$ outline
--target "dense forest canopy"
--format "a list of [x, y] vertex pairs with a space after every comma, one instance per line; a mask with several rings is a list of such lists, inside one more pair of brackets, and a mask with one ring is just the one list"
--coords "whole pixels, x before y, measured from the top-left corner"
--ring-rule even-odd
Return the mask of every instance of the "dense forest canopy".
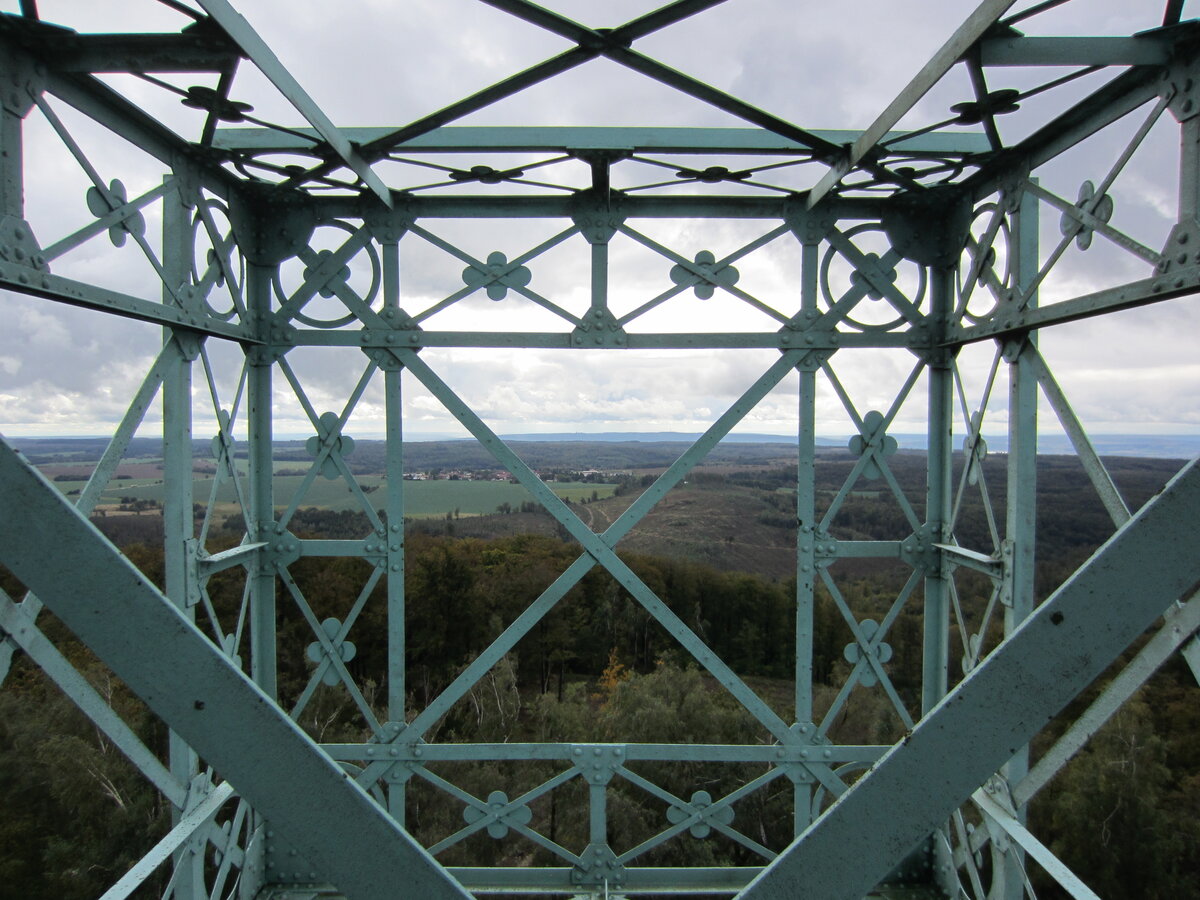
[[[438, 721], [430, 741], [617, 741], [770, 743], [770, 736], [706, 674], [612, 577], [596, 567], [482, 681]], [[794, 463], [766, 454], [755, 460], [712, 459], [664, 501], [665, 512], [632, 535], [621, 557], [660, 598], [786, 719], [791, 720], [795, 650]], [[1200, 897], [1200, 702], [1196, 682], [1184, 665], [1172, 662], [1106, 727], [1031, 806], [1036, 832], [1103, 897]], [[26, 658], [18, 658], [0, 696], [0, 789], [6, 804], [0, 823], [0, 898], [99, 896], [169, 827], [169, 806]], [[422, 709], [580, 554], [553, 519], [531, 506], [479, 517], [447, 516], [407, 523], [405, 583], [409, 709]], [[1039, 462], [1038, 594], [1045, 596], [1113, 530], [1075, 461], [1046, 456]], [[364, 559], [304, 559], [290, 567], [317, 617], [345, 619], [372, 571]], [[814, 718], [828, 710], [851, 665], [845, 651], [853, 636], [827, 591], [820, 589], [813, 616]], [[165, 750], [165, 728], [48, 613], [41, 624], [58, 647], [152, 748]], [[382, 708], [387, 668], [386, 592], [376, 585], [351, 630], [356, 652], [347, 665], [372, 705]], [[858, 617], [882, 618], [909, 573], [900, 562], [846, 559], [833, 563], [840, 592]], [[888, 744], [903, 736], [904, 726], [881, 693], [859, 686], [828, 728], [831, 741], [844, 744]], [[889, 675], [910, 714], [919, 714], [922, 624], [919, 590], [891, 627]], [[304, 650], [313, 640], [309, 623], [279, 592], [279, 700], [288, 709], [304, 691], [315, 663]], [[319, 742], [356, 742], [366, 737], [360, 715], [340, 686], [320, 686], [298, 719]], [[720, 797], [762, 773], [748, 765], [645, 764], [646, 776], [681, 797], [702, 786]], [[767, 847], [783, 847], [791, 838], [791, 788], [779, 783], [737, 805], [738, 823]], [[154, 581], [162, 584], [161, 518], [132, 513], [95, 520]], [[891, 539], [905, 526], [897, 508], [867, 489], [847, 499], [834, 532], [843, 540]], [[577, 781], [532, 807], [534, 827], [566, 846], [586, 843], [586, 799]], [[762, 860], [728, 841], [701, 840], [685, 834], [637, 860], [646, 865], [756, 865]], [[427, 784], [413, 782], [408, 827], [428, 846], [461, 826], [461, 807]], [[446, 864], [551, 865], [545, 852], [478, 834], [438, 856]], [[501, 763], [443, 764], [441, 774], [478, 797], [502, 781], [517, 790], [550, 776], [550, 763], [519, 773]], [[613, 789], [609, 826], [632, 843], [654, 832], [661, 811], [627, 784]], [[297, 536], [355, 540], [371, 531], [362, 513], [306, 508], [290, 524]], [[611, 521], [648, 483], [660, 462], [651, 452], [610, 497], [575, 504], [595, 528]], [[1145, 502], [1176, 467], [1156, 460], [1120, 460], [1111, 467], [1132, 506]], [[212, 576], [208, 589], [216, 616], [233, 616], [242, 596], [245, 575], [238, 568]], [[818, 467], [818, 505], [827, 503], [851, 466], [843, 454], [823, 454]], [[987, 545], [987, 525], [981, 504], [967, 502], [957, 530], [963, 545]], [[892, 462], [897, 477], [920, 503], [924, 456], [901, 453]], [[243, 534], [240, 518], [233, 515], [209, 528], [209, 550], [233, 546]], [[1102, 679], [1038, 739], [1036, 756], [1097, 693]], [[962, 602], [969, 615], [987, 601], [985, 585], [963, 581]], [[995, 502], [1004, 506], [1002, 457], [985, 468]], [[16, 598], [22, 587], [5, 572], [0, 587]], [[1059, 895], [1031, 869], [1040, 897]], [[738, 571], [738, 561], [753, 561], [757, 571]], [[963, 654], [956, 636], [950, 658]], [[693, 548], [716, 543], [706, 556]]]

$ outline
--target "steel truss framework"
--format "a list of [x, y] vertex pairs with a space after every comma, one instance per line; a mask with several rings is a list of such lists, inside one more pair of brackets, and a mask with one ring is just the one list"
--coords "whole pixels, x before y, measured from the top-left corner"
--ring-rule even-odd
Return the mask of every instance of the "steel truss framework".
[[[383, 129], [337, 129], [226, 0], [169, 3], [187, 27], [165, 34], [81, 34], [42, 22], [32, 1], [0, 19], [0, 287], [163, 327], [163, 346], [74, 508], [6, 444], [0, 452], [0, 559], [32, 592], [0, 599], [0, 678], [16, 652], [28, 654], [175, 807], [174, 828], [105, 897], [124, 897], [164, 866], [174, 898], [268, 897], [297, 883], [358, 898], [522, 891], [588, 895], [665, 892], [858, 899], [890, 880], [980, 899], [1025, 897], [1031, 860], [1078, 898], [1095, 896], [1023, 825], [1026, 805], [1131, 694], [1176, 651], [1200, 671], [1200, 602], [1184, 595], [1200, 577], [1200, 476], [1189, 467], [1139, 513], [1128, 508], [1037, 345], [1038, 329], [1195, 293], [1200, 281], [1200, 30], [1170, 0], [1162, 26], [1129, 37], [1028, 37], [1040, 13], [1062, 4], [985, 0], [869, 128], [860, 133], [807, 131], [637, 51], [637, 41], [722, 2], [680, 0], [614, 29], [592, 29], [523, 0], [483, 1], [571, 42], [570, 49], [417, 121]], [[596, 534], [496, 435], [433, 359], [441, 347], [610, 351], [713, 349], [778, 352], [733, 405], [607, 530]], [[781, 716], [617, 555], [618, 542], [791, 372], [798, 372], [795, 707]], [[746, 744], [440, 744], [434, 726], [594, 568], [603, 567], [762, 727]], [[406, 690], [403, 390], [415, 380], [461, 422], [578, 543], [580, 555], [429, 705], [414, 706]], [[736, 129], [463, 127], [455, 120], [601, 56], [745, 121]], [[1043, 605], [1034, 605], [1034, 504], [1039, 395], [1049, 402], [1113, 519], [1114, 538]], [[166, 591], [160, 595], [87, 521], [156, 395], [163, 403]], [[1153, 128], [1168, 123], [1180, 131], [1178, 214], [1165, 244], [1114, 227], [1111, 191]], [[89, 221], [67, 235], [35, 234], [25, 210], [25, 131], [35, 118], [87, 175]], [[171, 726], [169, 759], [154, 755], [38, 629], [44, 602]], [[342, 480], [373, 526], [357, 540], [302, 540], [289, 529], [306, 492], [319, 477]], [[817, 389], [833, 391], [853, 426], [856, 465], [829, 504], [818, 503], [813, 479]], [[273, 394], [288, 390], [314, 432], [304, 487], [284, 506], [272, 494]], [[347, 463], [349, 417], [381, 382], [390, 447], [382, 497], [369, 498]], [[365, 559], [372, 571], [343, 618], [320, 621], [291, 568], [302, 558]], [[827, 709], [813, 703], [813, 609], [823, 584], [851, 635], [848, 675]], [[873, 557], [898, 561], [909, 575], [881, 622], [861, 618], [839, 584], [837, 561]], [[371, 703], [350, 668], [356, 620], [381, 585], [387, 602], [389, 659], [383, 704]], [[856, 689], [881, 693], [908, 735], [897, 746], [837, 745], [828, 732]], [[1034, 763], [1020, 747], [1156, 621], [1156, 634], [1061, 739]], [[754, 764], [760, 774], [725, 796], [676, 796], [646, 776], [645, 763]], [[1089, 250], [1126, 256], [1141, 274], [1086, 294], [1041, 302], [1062, 258]], [[908, 496], [893, 473], [890, 429], [903, 407], [927, 403], [928, 475], [924, 497]], [[359, 743], [317, 744], [294, 724], [322, 684], [349, 692], [367, 737]], [[311, 627], [311, 678], [303, 694], [277, 706], [276, 660], [299, 649], [276, 641], [277, 603], [294, 604]], [[869, 410], [840, 378], [864, 351], [907, 352], [912, 368], [885, 409]], [[115, 257], [149, 265], [162, 287], [159, 299], [69, 275], [71, 253], [110, 244]], [[641, 862], [648, 850], [684, 835], [740, 844], [759, 865], [662, 870]], [[443, 868], [438, 854], [479, 832], [549, 852], [556, 866]], [[908, 708], [892, 683], [889, 629], [913, 605], [924, 617], [921, 708]], [[839, 539], [839, 511], [864, 481], [875, 481], [904, 524], [891, 541]], [[564, 847], [530, 823], [537, 805], [568, 784], [586, 785], [590, 822], [586, 845]], [[554, 327], [463, 331], [440, 327], [448, 311], [478, 295], [540, 310]], [[768, 847], [738, 824], [738, 803], [783, 784], [793, 797], [794, 843]], [[360, 376], [339, 410], [321, 412], [296, 357], [308, 348], [335, 348]], [[167, 175], [136, 198], [88, 151], [89, 120]], [[985, 411], [1008, 377], [1007, 503], [994, 513], [983, 468]], [[415, 782], [461, 803], [464, 826], [421, 848], [404, 829]], [[449, 236], [460, 219], [545, 224], [550, 234], [513, 259]], [[287, 129], [254, 119], [236, 92], [238, 64], [249, 60], [311, 126]], [[634, 847], [607, 826], [608, 804], [614, 783], [634, 784], [662, 816], [660, 833]], [[456, 762], [548, 763], [549, 777], [517, 793], [506, 783], [479, 797], [455, 783]], [[125, 72], [194, 109], [198, 137], [183, 139], [102, 77]], [[674, 249], [653, 235], [656, 220], [735, 224], [745, 240], [729, 254]], [[973, 89], [947, 120], [905, 133], [892, 130], [928, 91], [961, 66]], [[1040, 169], [1118, 132], [1117, 145], [1072, 198], [1037, 180]], [[402, 286], [401, 253], [415, 245], [462, 268], [425, 307]], [[784, 243], [798, 249], [793, 294], [756, 295], [738, 267]], [[212, 497], [192, 497], [193, 399], [203, 396], [216, 422]], [[632, 247], [657, 259], [662, 279], [635, 302], [619, 302], [617, 255]], [[538, 292], [532, 272], [569, 252], [588, 289], [584, 305]], [[212, 553], [207, 534], [221, 483], [246, 515], [241, 545]], [[712, 331], [650, 331], [645, 322], [688, 321], [695, 298], [727, 297], [728, 324]], [[1041, 94], [1060, 103], [1020, 140], [1002, 140], [1003, 116]], [[965, 496], [981, 495], [990, 536], [983, 546], [961, 545], [955, 531]], [[243, 601], [232, 620], [217, 614], [208, 580], [228, 569], [244, 573]], [[983, 617], [966, 614], [958, 586], [969, 571], [989, 584]], [[984, 377], [971, 377], [958, 363], [969, 345], [995, 348]], [[233, 379], [209, 357], [218, 342], [240, 349], [244, 361]], [[1024, 91], [988, 89], [1002, 68], [1031, 73]], [[1037, 221], [1061, 217], [1061, 241], [1042, 247]], [[177, 74], [202, 73], [215, 87], [177, 85]], [[245, 434], [248, 470], [235, 466], [235, 435]], [[950, 660], [952, 633], [964, 649], [960, 668]], [[146, 230], [149, 214], [162, 220], [161, 240]], [[784, 176], [815, 173], [799, 190]]]

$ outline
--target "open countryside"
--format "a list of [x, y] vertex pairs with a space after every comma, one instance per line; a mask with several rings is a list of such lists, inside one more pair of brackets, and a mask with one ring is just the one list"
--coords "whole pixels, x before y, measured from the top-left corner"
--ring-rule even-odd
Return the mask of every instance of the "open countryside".
[[[482, 515], [518, 508], [535, 500], [524, 486], [507, 481], [458, 478], [404, 480], [404, 510], [407, 518], [441, 517], [447, 515]], [[308, 481], [294, 463], [277, 463], [274, 485], [276, 502], [279, 506], [317, 507], [337, 512], [364, 510], [363, 498], [377, 510], [384, 506], [382, 489], [387, 480], [382, 474], [360, 474], [355, 477], [362, 493], [355, 492], [343, 478], [328, 479], [320, 475]], [[163, 493], [161, 460], [147, 459], [121, 465], [110, 487], [103, 492], [96, 514], [111, 515], [134, 514], [161, 506]], [[575, 503], [611, 497], [616, 484], [596, 482], [556, 481], [549, 484], [559, 498]], [[68, 496], [75, 496], [86, 483], [86, 468], [76, 465], [46, 465], [39, 468]], [[237, 489], [227, 476], [216, 487], [217, 513], [234, 514], [240, 510]], [[214, 476], [197, 473], [193, 483], [194, 502], [207, 504], [216, 483]], [[249, 485], [243, 473], [240, 488], [244, 497]]]

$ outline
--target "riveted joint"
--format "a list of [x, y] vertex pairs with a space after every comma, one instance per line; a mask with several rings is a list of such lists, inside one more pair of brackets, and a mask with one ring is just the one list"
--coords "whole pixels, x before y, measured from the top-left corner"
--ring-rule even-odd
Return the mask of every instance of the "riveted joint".
[[812, 553], [815, 565], [819, 568], [828, 568], [838, 557], [838, 541], [827, 532], [818, 530], [811, 537], [803, 539], [801, 543], [801, 550]]
[[198, 606], [202, 599], [200, 585], [199, 557], [202, 549], [198, 540], [194, 538], [190, 538], [184, 541], [184, 562], [186, 570], [184, 603], [186, 608], [192, 608]]
[[364, 197], [364, 208], [362, 217], [373, 238], [382, 244], [397, 243], [408, 231], [417, 218], [413, 196], [409, 193], [392, 191], [393, 204], [391, 209], [386, 208], [373, 197]]
[[[576, 193], [572, 199], [571, 208], [571, 217], [580, 234], [591, 244], [607, 244], [624, 223], [626, 216], [624, 209], [624, 195], [618, 191], [601, 192], [594, 189], [586, 189]], [[580, 154], [580, 158], [589, 161], [584, 154]]]
[[627, 874], [625, 867], [618, 862], [615, 853], [605, 844], [594, 843], [589, 845], [581, 855], [579, 864], [574, 867], [571, 873], [571, 880], [574, 885], [601, 888], [619, 887], [624, 884]]
[[262, 343], [247, 350], [247, 357], [252, 366], [270, 366], [286, 355], [294, 346], [299, 337], [299, 331], [285, 318], [278, 313], [259, 317], [254, 323], [257, 334]]
[[825, 365], [837, 350], [832, 348], [824, 349], [811, 351], [805, 354], [796, 365], [797, 371], [806, 372], [815, 372]]
[[46, 72], [45, 66], [26, 53], [7, 43], [5, 52], [6, 58], [4, 66], [0, 70], [0, 105], [5, 113], [21, 118], [25, 117], [32, 109], [36, 99], [42, 92], [42, 86]]
[[815, 246], [827, 237], [837, 222], [836, 216], [829, 208], [819, 205], [810, 211], [805, 204], [807, 198], [797, 195], [788, 197], [785, 202], [784, 219], [792, 233], [801, 244]]
[[199, 358], [201, 348], [203, 344], [203, 336], [198, 332], [182, 328], [172, 328], [172, 334], [180, 353], [186, 361], [193, 362]]
[[1014, 364], [1018, 362], [1021, 356], [1029, 345], [1029, 338], [1027, 333], [1021, 333], [1016, 336], [1006, 338], [1003, 343], [1002, 350], [1002, 357], [1005, 362], [1009, 364]]
[[363, 557], [378, 568], [387, 568], [389, 557], [389, 546], [385, 539], [373, 535], [365, 540], [363, 546]]
[[924, 569], [931, 574], [936, 572], [940, 567], [941, 555], [935, 546], [937, 542], [934, 530], [930, 525], [926, 524], [900, 543], [900, 558], [914, 568]]
[[1181, 123], [1193, 118], [1200, 112], [1200, 68], [1194, 55], [1177, 60], [1165, 74], [1160, 95], [1167, 99], [1170, 112]]
[[608, 308], [593, 307], [585, 316], [574, 330], [571, 338], [573, 346], [582, 347], [619, 348], [628, 347], [628, 335]]
[[616, 772], [624, 763], [625, 755], [625, 747], [616, 745], [577, 745], [572, 748], [572, 762], [587, 782], [593, 785], [605, 785], [609, 783]]
[[48, 273], [49, 267], [46, 260], [29, 224], [25, 220], [12, 216], [3, 216], [0, 220], [0, 262], [10, 263], [28, 271]]
[[1160, 254], [1161, 258], [1156, 268], [1159, 273], [1166, 274], [1182, 268], [1200, 265], [1200, 223], [1193, 219], [1185, 219], [1173, 227]]
[[289, 531], [277, 529], [276, 533], [268, 540], [263, 548], [261, 557], [265, 566], [280, 569], [285, 568], [299, 559], [302, 554], [302, 548], [301, 541]]

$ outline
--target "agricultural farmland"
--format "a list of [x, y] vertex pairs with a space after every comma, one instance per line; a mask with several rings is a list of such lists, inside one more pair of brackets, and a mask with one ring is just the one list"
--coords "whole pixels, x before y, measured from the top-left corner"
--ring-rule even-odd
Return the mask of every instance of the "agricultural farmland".
[[[522, 485], [506, 482], [462, 480], [407, 480], [403, 482], [405, 516], [413, 518], [441, 517], [449, 514], [463, 516], [489, 514], [505, 507], [517, 509], [534, 498]], [[333, 511], [362, 510], [363, 499], [378, 510], [385, 506], [385, 479], [382, 475], [357, 475], [363, 493], [359, 495], [341, 478], [331, 480], [318, 476], [305, 487], [306, 477], [295, 474], [280, 474], [275, 476], [275, 495], [277, 507], [317, 507]], [[117, 477], [103, 493], [97, 511], [109, 514], [121, 514], [121, 507], [160, 505], [162, 501], [162, 474], [151, 461], [139, 461], [135, 471], [122, 466]], [[549, 485], [559, 497], [573, 502], [610, 497], [616, 485], [578, 482], [553, 482]], [[65, 493], [71, 496], [81, 490], [85, 483], [80, 471], [60, 471], [67, 467], [45, 466], [42, 471]], [[232, 482], [225, 478], [216, 488], [217, 513], [232, 514], [239, 511], [238, 494]], [[207, 504], [214, 488], [214, 477], [198, 473], [192, 482], [195, 503]], [[240, 487], [244, 495], [249, 486], [243, 476]], [[287, 472], [298, 471], [293, 464], [281, 470]]]

